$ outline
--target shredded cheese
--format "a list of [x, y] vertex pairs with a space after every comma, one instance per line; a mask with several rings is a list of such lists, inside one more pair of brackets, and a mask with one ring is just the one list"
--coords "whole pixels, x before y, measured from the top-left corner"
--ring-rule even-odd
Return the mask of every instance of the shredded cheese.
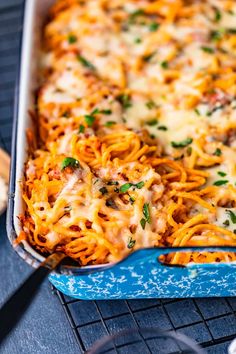
[[[62, 251], [83, 265], [117, 261], [137, 248], [159, 246], [207, 246], [236, 245], [236, 69], [235, 65], [236, 35], [236, 3], [231, 0], [200, 1], [90, 0], [79, 2], [75, 0], [58, 0], [51, 10], [50, 19], [44, 29], [41, 68], [42, 85], [37, 96], [37, 116], [40, 138], [37, 150], [28, 158], [23, 194], [26, 205], [26, 213], [21, 217], [25, 235], [20, 234], [20, 241], [24, 237], [38, 250], [46, 254], [56, 249]], [[215, 262], [236, 260], [235, 254], [227, 252], [169, 254], [164, 258], [166, 262], [184, 264], [191, 262]]]

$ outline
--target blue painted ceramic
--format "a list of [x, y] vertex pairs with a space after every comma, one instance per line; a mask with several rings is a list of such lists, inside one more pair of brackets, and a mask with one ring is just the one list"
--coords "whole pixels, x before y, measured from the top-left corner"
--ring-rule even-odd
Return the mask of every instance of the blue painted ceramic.
[[[74, 298], [98, 300], [105, 299], [127, 299], [150, 298], [176, 298], [199, 297], [215, 297], [236, 296], [236, 263], [232, 264], [223, 263], [217, 264], [191, 264], [186, 267], [176, 267], [163, 265], [157, 261], [157, 257], [162, 254], [172, 250], [146, 249], [135, 252], [122, 262], [108, 269], [91, 274], [83, 275], [70, 275], [52, 274], [49, 279], [55, 287], [65, 294]], [[229, 250], [236, 252], [236, 248], [223, 248]]]

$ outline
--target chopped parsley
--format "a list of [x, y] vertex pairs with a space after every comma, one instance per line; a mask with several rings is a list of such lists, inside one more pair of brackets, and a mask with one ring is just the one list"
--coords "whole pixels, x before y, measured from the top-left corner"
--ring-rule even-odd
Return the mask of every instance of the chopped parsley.
[[102, 109], [104, 110], [100, 110], [100, 113], [107, 115], [111, 115], [112, 113], [113, 112], [109, 109]]
[[229, 220], [225, 220], [223, 223], [224, 226], [229, 226], [230, 224]]
[[131, 204], [132, 205], [135, 201], [136, 200], [132, 197], [130, 197], [129, 200]]
[[74, 35], [72, 34], [68, 36], [68, 42], [69, 44], [73, 44], [77, 41], [77, 37]]
[[144, 231], [146, 224], [146, 221], [143, 217], [140, 221], [141, 226]]
[[134, 185], [136, 188], [141, 189], [144, 185], [144, 183], [145, 182], [141, 181]]
[[215, 15], [214, 20], [215, 22], [219, 22], [221, 20], [222, 16], [220, 10], [218, 8], [214, 7]]
[[119, 185], [119, 182], [117, 181], [109, 181], [108, 180], [107, 185]]
[[137, 17], [138, 16], [144, 15], [145, 13], [143, 9], [138, 9], [136, 10], [130, 14], [130, 20], [132, 18], [133, 19]]
[[186, 138], [185, 140], [178, 142], [176, 142], [172, 141], [171, 143], [172, 147], [177, 148], [183, 148], [187, 146], [192, 143], [193, 139], [191, 138]]
[[200, 111], [196, 108], [195, 107], [194, 111], [199, 117], [200, 115]]
[[150, 25], [149, 23], [149, 31], [151, 32], [155, 32], [157, 29], [158, 31], [158, 29], [160, 25], [158, 23], [154, 22], [153, 21]]
[[144, 182], [142, 181], [138, 182], [137, 184], [131, 183], [126, 183], [120, 187], [120, 191], [121, 193], [125, 193], [132, 187], [140, 189], [144, 186]]
[[215, 181], [214, 184], [215, 186], [219, 186], [227, 184], [229, 181], [227, 180], [217, 180], [219, 181]]
[[152, 59], [155, 54], [155, 52], [151, 52], [153, 53], [148, 54], [144, 56], [143, 55], [143, 60], [146, 62], [148, 62]]
[[91, 70], [96, 70], [95, 66], [85, 58], [83, 56], [79, 55], [78, 54], [77, 58], [80, 63], [85, 67]]
[[142, 42], [141, 37], [140, 39], [139, 37], [135, 39], [134, 42], [134, 43], [139, 44]]
[[61, 168], [63, 170], [68, 167], [79, 168], [80, 166], [79, 161], [71, 157], [68, 157], [66, 158], [62, 161]]
[[105, 124], [106, 127], [110, 127], [114, 125], [115, 124], [117, 123], [114, 121], [107, 121]]
[[81, 133], [84, 133], [85, 129], [84, 125], [80, 125], [79, 127], [79, 131], [77, 132]]
[[151, 120], [146, 122], [147, 125], [152, 126], [157, 125], [158, 124], [158, 120], [155, 118]]
[[146, 222], [148, 222], [150, 225], [151, 221], [151, 220], [149, 208], [149, 204], [147, 203], [146, 202], [143, 206], [143, 214], [145, 218]]
[[136, 242], [136, 240], [133, 240], [131, 236], [128, 241], [127, 248], [132, 249], [134, 246]]
[[132, 107], [132, 104], [130, 96], [126, 94], [122, 94], [117, 97], [118, 101], [122, 104], [123, 108], [127, 109], [128, 108]]
[[231, 220], [233, 224], [236, 224], [236, 216], [233, 211], [229, 210], [226, 210], [226, 211], [230, 217]]
[[161, 64], [160, 64], [163, 69], [168, 69], [169, 65], [168, 61], [162, 61]]
[[95, 115], [101, 113], [108, 115], [112, 113], [111, 112], [110, 110], [101, 110], [97, 108], [95, 108], [90, 114], [86, 115], [85, 116], [85, 120], [87, 124], [87, 125], [91, 127], [93, 124], [95, 120]]
[[222, 177], [225, 177], [227, 174], [225, 172], [219, 171], [218, 170], [217, 174]]
[[222, 153], [221, 149], [217, 148], [216, 149], [213, 155], [217, 156], [221, 156], [222, 154]]
[[101, 192], [102, 196], [103, 195], [108, 193], [108, 191], [106, 187], [103, 187], [98, 190]]
[[156, 108], [157, 108], [157, 107], [156, 103], [152, 100], [151, 100], [147, 102], [146, 103], [146, 107], [151, 110], [151, 109]]
[[214, 52], [214, 49], [210, 47], [204, 46], [202, 46], [201, 49], [205, 52], [211, 54], [215, 53]]
[[211, 31], [210, 35], [210, 39], [213, 41], [217, 41], [221, 40], [224, 33], [224, 29], [222, 30], [215, 30]]
[[157, 127], [157, 129], [163, 131], [167, 131], [168, 129], [166, 126], [162, 125], [161, 125]]
[[120, 187], [120, 192], [122, 193], [126, 193], [129, 189], [130, 188], [134, 185], [131, 183], [126, 183], [124, 184]]
[[227, 28], [227, 33], [230, 34], [236, 34], [236, 29], [234, 28], [229, 28], [228, 30]]
[[93, 124], [95, 120], [95, 116], [91, 114], [92, 115], [85, 115], [85, 121], [90, 128]]
[[70, 112], [66, 111], [62, 114], [63, 117], [68, 118], [69, 117], [69, 113]]

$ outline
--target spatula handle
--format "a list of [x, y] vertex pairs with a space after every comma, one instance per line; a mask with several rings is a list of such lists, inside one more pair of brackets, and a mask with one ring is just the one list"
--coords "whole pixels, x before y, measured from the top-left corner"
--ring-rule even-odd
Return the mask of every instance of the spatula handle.
[[64, 254], [58, 253], [54, 253], [47, 258], [24, 282], [10, 297], [2, 307], [0, 310], [0, 345], [7, 336], [20, 320], [27, 309], [31, 303], [43, 281], [51, 271], [57, 267], [65, 256]]

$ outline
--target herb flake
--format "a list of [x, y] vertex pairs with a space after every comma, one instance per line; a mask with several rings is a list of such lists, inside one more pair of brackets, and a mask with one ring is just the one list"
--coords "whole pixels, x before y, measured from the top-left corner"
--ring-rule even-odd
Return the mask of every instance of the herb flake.
[[212, 54], [214, 53], [214, 49], [210, 47], [204, 46], [201, 47], [202, 51], [203, 51], [207, 53]]
[[145, 123], [149, 126], [154, 126], [158, 124], [158, 120], [155, 118], [153, 119], [148, 121]]
[[233, 224], [236, 224], [236, 216], [234, 212], [230, 210], [226, 210], [226, 212], [230, 217], [231, 220]]
[[219, 181], [215, 181], [214, 184], [216, 186], [221, 186], [226, 184], [230, 181], [226, 180], [217, 180]]
[[154, 22], [153, 22], [149, 24], [149, 31], [151, 32], [153, 32], [157, 31], [160, 25], [158, 23]]
[[79, 127], [79, 131], [77, 132], [81, 133], [84, 133], [85, 129], [84, 125], [81, 124]]
[[192, 138], [186, 138], [185, 140], [178, 142], [176, 142], [172, 141], [171, 143], [172, 147], [177, 148], [183, 148], [191, 144], [193, 140]]
[[108, 191], [106, 187], [103, 187], [98, 190], [101, 192], [102, 196], [103, 195], [108, 193]]
[[62, 162], [61, 166], [61, 170], [63, 170], [68, 167], [77, 168], [81, 167], [80, 166], [79, 161], [71, 157], [66, 157]]
[[140, 221], [141, 226], [144, 231], [146, 224], [146, 221], [143, 217]]
[[77, 42], [77, 37], [75, 35], [71, 34], [68, 36], [68, 42], [69, 44], [73, 44]]
[[222, 177], [225, 177], [227, 174], [225, 172], [219, 171], [218, 170], [217, 174]]
[[92, 115], [85, 115], [85, 121], [90, 128], [93, 124], [95, 120], [95, 119], [94, 115], [90, 114]]
[[127, 247], [128, 249], [132, 249], [134, 246], [136, 242], [136, 240], [133, 240], [131, 236], [128, 241]]
[[221, 156], [222, 154], [222, 153], [221, 149], [217, 148], [216, 148], [215, 152], [212, 154], [216, 156]]
[[91, 70], [96, 70], [95, 66], [85, 58], [83, 56], [79, 55], [78, 54], [77, 58], [80, 63], [85, 67]]
[[147, 203], [146, 202], [143, 206], [143, 214], [145, 218], [146, 222], [148, 222], [150, 225], [151, 221], [151, 220], [149, 208], [149, 204]]

